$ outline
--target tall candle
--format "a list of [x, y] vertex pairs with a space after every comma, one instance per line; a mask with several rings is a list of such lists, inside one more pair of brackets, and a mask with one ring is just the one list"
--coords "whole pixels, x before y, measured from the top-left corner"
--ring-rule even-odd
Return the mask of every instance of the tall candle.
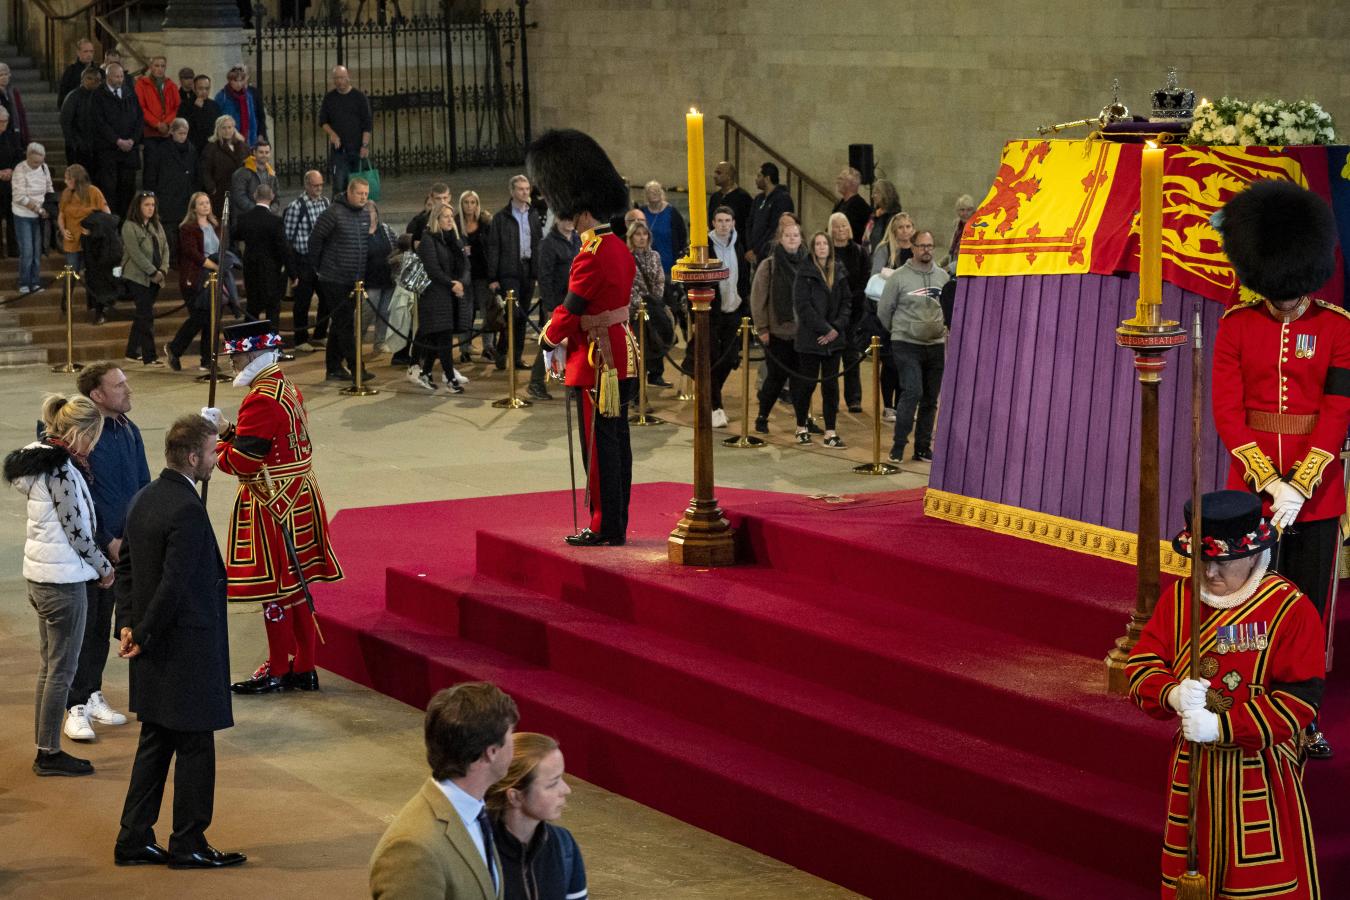
[[1162, 187], [1164, 150], [1150, 141], [1143, 150], [1141, 166], [1140, 229], [1140, 313], [1144, 304], [1161, 304], [1162, 207], [1163, 191]]
[[690, 222], [690, 246], [706, 247], [708, 242], [708, 229], [706, 217], [706, 204], [703, 115], [692, 107], [686, 117], [687, 145], [688, 187]]

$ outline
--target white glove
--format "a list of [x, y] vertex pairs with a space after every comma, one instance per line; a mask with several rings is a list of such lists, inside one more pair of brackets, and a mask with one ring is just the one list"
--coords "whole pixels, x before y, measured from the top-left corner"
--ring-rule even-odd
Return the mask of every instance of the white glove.
[[1214, 713], [1206, 709], [1193, 709], [1182, 712], [1182, 733], [1186, 740], [1202, 743], [1214, 742], [1218, 740], [1219, 734], [1219, 717]]
[[561, 380], [564, 376], [565, 371], [566, 355], [565, 347], [560, 345], [555, 347], [543, 350], [544, 362], [546, 376]]
[[1277, 479], [1266, 489], [1272, 499], [1272, 506], [1271, 523], [1278, 529], [1283, 530], [1294, 523], [1306, 499], [1297, 489], [1287, 482]]
[[1205, 705], [1206, 695], [1210, 682], [1194, 679], [1186, 679], [1170, 692], [1167, 699], [1168, 705], [1180, 714], [1190, 710], [1203, 709]]
[[214, 424], [218, 431], [223, 431], [226, 423], [222, 412], [219, 408], [211, 407], [203, 407], [201, 410], [201, 416]]

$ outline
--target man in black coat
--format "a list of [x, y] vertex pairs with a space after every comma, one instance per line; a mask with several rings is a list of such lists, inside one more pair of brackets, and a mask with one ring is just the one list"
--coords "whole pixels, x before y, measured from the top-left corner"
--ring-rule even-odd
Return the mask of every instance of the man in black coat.
[[120, 218], [125, 218], [136, 189], [136, 173], [140, 166], [139, 147], [144, 129], [144, 120], [132, 86], [125, 83], [125, 75], [121, 64], [114, 63], [107, 66], [105, 86], [95, 93], [92, 105], [93, 116], [95, 163], [93, 179], [108, 201], [112, 212]]
[[756, 185], [760, 192], [753, 200], [744, 258], [753, 265], [769, 255], [773, 240], [777, 233], [779, 221], [783, 213], [796, 211], [787, 186], [779, 184], [779, 169], [773, 162], [764, 162], [756, 178]]
[[[509, 290], [515, 290], [517, 301], [514, 353], [517, 367], [523, 367], [522, 355], [527, 321], [537, 271], [535, 253], [540, 247], [543, 236], [543, 221], [530, 202], [530, 181], [525, 175], [515, 175], [510, 181], [511, 201], [493, 216], [487, 243], [487, 257], [489, 289], [504, 297]], [[503, 370], [506, 365], [506, 334], [504, 330], [497, 335], [496, 367]]]
[[[127, 514], [115, 585], [120, 656], [129, 659], [130, 707], [141, 721], [141, 733], [114, 852], [117, 865], [166, 864], [175, 868], [212, 868], [243, 863], [244, 854], [216, 851], [204, 837], [213, 815], [215, 775], [214, 731], [232, 727], [225, 569], [206, 509], [195, 489], [197, 482], [208, 480], [216, 464], [216, 427], [198, 414], [175, 420], [165, 436], [166, 469], [134, 497]], [[156, 842], [154, 831], [170, 763], [176, 755], [173, 828], [167, 851]]]
[[286, 285], [285, 271], [287, 246], [282, 218], [271, 211], [275, 196], [269, 184], [259, 184], [253, 193], [254, 207], [238, 217], [234, 226], [233, 237], [244, 244], [242, 260], [244, 280], [247, 297], [247, 313], [254, 318], [267, 317], [271, 322], [273, 331], [280, 332], [280, 308]]
[[57, 94], [57, 106], [59, 110], [66, 96], [79, 87], [81, 82], [84, 71], [94, 64], [93, 61], [95, 48], [92, 42], [87, 38], [82, 38], [77, 43], [77, 59], [64, 69], [59, 84]]
[[60, 109], [60, 120], [65, 146], [67, 163], [84, 165], [93, 180], [97, 167], [97, 155], [95, 151], [94, 114], [93, 109], [94, 101], [102, 87], [102, 74], [96, 67], [85, 70], [76, 88], [65, 96]]

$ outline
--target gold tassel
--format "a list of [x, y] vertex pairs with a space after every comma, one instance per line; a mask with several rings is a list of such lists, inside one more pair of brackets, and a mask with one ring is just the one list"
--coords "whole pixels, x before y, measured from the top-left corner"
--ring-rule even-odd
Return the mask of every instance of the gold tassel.
[[600, 369], [597, 408], [599, 415], [607, 417], [616, 417], [620, 415], [621, 408], [619, 384], [616, 370], [609, 366], [605, 366]]
[[1211, 895], [1204, 875], [1197, 873], [1184, 873], [1177, 878], [1175, 900], [1211, 900]]

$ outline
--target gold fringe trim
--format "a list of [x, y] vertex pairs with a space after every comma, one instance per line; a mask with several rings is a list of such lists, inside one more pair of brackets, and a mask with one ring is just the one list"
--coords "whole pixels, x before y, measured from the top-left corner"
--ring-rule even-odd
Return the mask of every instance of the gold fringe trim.
[[[945, 521], [972, 526], [995, 532], [1134, 565], [1136, 561], [1136, 534], [1017, 507], [929, 488], [925, 493], [924, 510], [926, 515]], [[1189, 574], [1189, 559], [1175, 552], [1169, 542], [1160, 541], [1162, 572], [1182, 576]]]

